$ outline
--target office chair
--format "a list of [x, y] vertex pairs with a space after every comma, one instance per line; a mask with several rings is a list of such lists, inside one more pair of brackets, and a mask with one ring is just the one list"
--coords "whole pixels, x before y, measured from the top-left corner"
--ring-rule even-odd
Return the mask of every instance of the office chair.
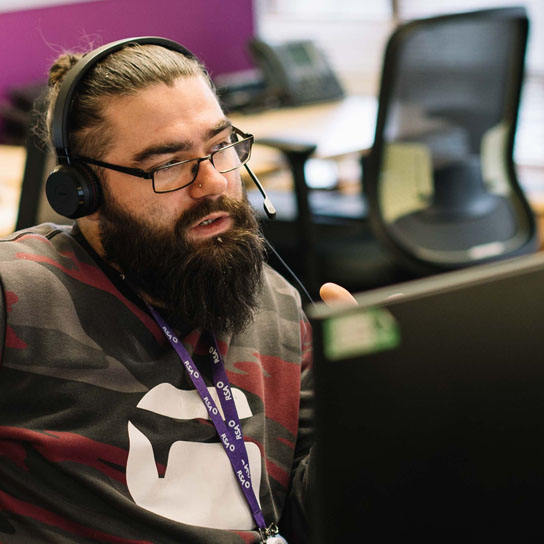
[[370, 154], [364, 161], [364, 190], [368, 204], [371, 224], [377, 237], [402, 265], [420, 276], [511, 257], [535, 251], [538, 245], [535, 217], [518, 182], [513, 157], [514, 139], [522, 85], [528, 28], [528, 19], [524, 8], [498, 8], [441, 16], [409, 22], [399, 27], [390, 38], [385, 53], [380, 92], [375, 141]]
[[[374, 144], [368, 156], [363, 158], [363, 188], [369, 222], [364, 217], [324, 220], [309, 213], [309, 191], [304, 176], [304, 163], [311, 154], [310, 149], [300, 150], [286, 142], [268, 141], [286, 155], [292, 167], [299, 212], [296, 223], [299, 240], [294, 259], [302, 262], [302, 275], [313, 293], [322, 281], [337, 281], [355, 291], [532, 252], [538, 248], [535, 217], [519, 185], [513, 160], [513, 147], [523, 76], [528, 27], [528, 19], [524, 8], [498, 8], [426, 18], [401, 24], [390, 36], [384, 55]], [[271, 225], [264, 223], [263, 229], [281, 251], [286, 245]], [[335, 209], [335, 197], [330, 194], [330, 209]]]
[[[309, 186], [306, 167], [316, 148], [316, 144], [303, 142], [298, 138], [280, 137], [258, 138], [257, 143], [275, 148], [282, 153], [293, 180], [293, 190], [291, 194], [283, 189], [268, 191], [268, 195], [275, 204], [278, 214], [273, 222], [262, 217], [261, 222], [263, 233], [280, 255], [270, 254], [270, 264], [284, 274], [286, 270], [283, 261], [293, 270], [313, 297], [317, 299], [320, 286], [327, 281], [334, 281], [354, 292], [399, 282], [414, 277], [412, 273], [399, 266], [388, 252], [378, 243], [370, 228], [366, 200], [363, 194], [347, 194], [339, 191], [314, 189]], [[256, 209], [260, 209], [260, 195], [250, 196], [250, 200]]]

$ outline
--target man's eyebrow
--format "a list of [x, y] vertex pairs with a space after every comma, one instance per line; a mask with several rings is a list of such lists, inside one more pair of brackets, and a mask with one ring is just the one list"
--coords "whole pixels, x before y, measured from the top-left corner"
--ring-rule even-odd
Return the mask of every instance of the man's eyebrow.
[[[193, 145], [192, 141], [183, 141], [179, 142], [167, 142], [150, 146], [134, 155], [133, 160], [135, 163], [139, 163], [143, 162], [151, 157], [190, 150]], [[227, 129], [232, 128], [232, 124], [229, 119], [224, 119], [205, 133], [205, 139], [208, 140]]]
[[133, 157], [133, 162], [138, 163], [143, 162], [151, 157], [168, 154], [189, 150], [192, 146], [191, 142], [186, 141], [184, 142], [178, 142], [164, 143], [150, 146], [139, 152]]
[[224, 119], [217, 124], [217, 125], [206, 132], [205, 137], [207, 140], [211, 139], [218, 134], [224, 131], [224, 130], [232, 128], [232, 124], [230, 120], [228, 119]]

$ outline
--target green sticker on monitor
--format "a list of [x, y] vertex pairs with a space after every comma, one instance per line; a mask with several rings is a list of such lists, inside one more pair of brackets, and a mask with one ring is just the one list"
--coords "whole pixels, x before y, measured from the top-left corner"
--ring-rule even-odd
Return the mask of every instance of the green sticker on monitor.
[[389, 311], [382, 308], [370, 308], [365, 310], [355, 311], [351, 314], [331, 317], [323, 321], [323, 333], [324, 351], [329, 360], [339, 360], [363, 354], [376, 352], [394, 348], [400, 344], [400, 334], [397, 323]]

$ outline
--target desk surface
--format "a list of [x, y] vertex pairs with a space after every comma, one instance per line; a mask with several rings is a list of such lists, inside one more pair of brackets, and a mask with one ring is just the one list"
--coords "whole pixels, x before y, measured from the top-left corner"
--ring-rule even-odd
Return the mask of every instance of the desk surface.
[[0, 145], [0, 236], [12, 232], [16, 223], [19, 204], [19, 199], [26, 156], [26, 151], [24, 147], [20, 146], [14, 146]]
[[320, 158], [333, 158], [352, 153], [363, 153], [369, 150], [373, 143], [377, 110], [377, 98], [368, 96], [349, 96], [339, 101], [270, 110], [251, 114], [229, 114], [231, 121], [242, 130], [254, 134], [255, 138], [276, 138], [287, 139], [296, 143], [315, 144], [317, 148], [314, 156]]

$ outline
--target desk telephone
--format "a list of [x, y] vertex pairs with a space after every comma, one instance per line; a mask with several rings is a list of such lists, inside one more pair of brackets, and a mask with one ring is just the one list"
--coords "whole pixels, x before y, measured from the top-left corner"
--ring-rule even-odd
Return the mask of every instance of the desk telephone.
[[254, 39], [249, 42], [249, 50], [262, 73], [266, 92], [269, 98], [274, 99], [281, 105], [297, 105], [314, 102], [338, 99], [344, 97], [344, 90], [324, 55], [312, 41], [300, 40], [274, 44], [258, 39]]

